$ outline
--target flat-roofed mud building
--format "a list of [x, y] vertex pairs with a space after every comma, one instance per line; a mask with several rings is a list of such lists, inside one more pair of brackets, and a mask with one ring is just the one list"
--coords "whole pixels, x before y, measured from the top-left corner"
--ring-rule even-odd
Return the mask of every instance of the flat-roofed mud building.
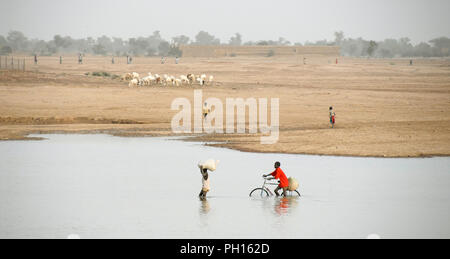
[[183, 57], [223, 57], [246, 56], [319, 56], [336, 57], [340, 56], [340, 47], [334, 46], [224, 46], [211, 46], [189, 45], [183, 45], [179, 47], [183, 53]]

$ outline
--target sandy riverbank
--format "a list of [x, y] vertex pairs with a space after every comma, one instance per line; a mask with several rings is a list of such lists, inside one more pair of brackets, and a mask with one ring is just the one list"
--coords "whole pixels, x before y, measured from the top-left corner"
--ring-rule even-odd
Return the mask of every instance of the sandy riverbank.
[[[56, 58], [41, 58], [39, 66], [31, 66], [26, 73], [0, 71], [0, 140], [24, 140], [29, 133], [105, 133], [123, 136], [159, 136], [172, 135], [170, 121], [177, 111], [171, 111], [170, 106], [174, 98], [185, 97], [193, 101], [193, 88], [187, 86], [175, 88], [171, 87], [128, 88], [127, 84], [115, 79], [86, 76], [85, 72], [104, 71], [118, 75], [127, 72], [170, 74], [203, 73], [215, 75], [217, 85], [203, 88], [203, 98], [216, 97], [225, 102], [225, 98], [280, 98], [280, 141], [273, 145], [261, 145], [259, 135], [201, 135], [196, 140], [210, 142], [221, 141], [220, 146], [244, 151], [328, 155], [397, 157], [450, 156], [450, 60], [416, 60], [412, 67], [407, 60], [341, 59], [338, 65], [325, 59], [309, 59], [307, 65], [300, 64], [297, 59], [273, 58], [182, 59], [181, 65], [170, 64], [160, 65], [157, 58], [135, 58], [135, 65], [126, 65], [119, 61], [113, 66], [107, 58], [86, 57], [84, 66], [74, 63], [59, 65]], [[329, 129], [328, 106], [334, 106], [337, 114], [337, 124], [335, 129]]]

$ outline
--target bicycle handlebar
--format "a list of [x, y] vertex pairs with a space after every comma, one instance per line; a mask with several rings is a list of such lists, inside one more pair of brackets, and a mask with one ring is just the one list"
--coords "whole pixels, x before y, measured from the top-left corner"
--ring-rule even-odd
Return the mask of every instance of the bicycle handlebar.
[[278, 179], [272, 178], [269, 177], [271, 176], [263, 176], [263, 179], [269, 181], [274, 181]]

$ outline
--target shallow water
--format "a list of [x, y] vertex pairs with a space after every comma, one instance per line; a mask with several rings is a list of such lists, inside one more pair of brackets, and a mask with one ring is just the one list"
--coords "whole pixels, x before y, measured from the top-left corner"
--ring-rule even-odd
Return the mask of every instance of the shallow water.
[[[43, 135], [49, 140], [0, 142], [0, 238], [64, 238], [76, 236], [83, 238], [325, 238], [365, 238], [372, 233], [384, 238], [450, 238], [450, 158], [400, 159], [360, 158], [246, 153], [225, 149], [206, 147], [200, 144], [162, 138], [123, 138], [104, 135]], [[272, 197], [265, 199], [248, 197], [250, 190], [262, 184], [261, 174], [271, 172], [275, 161], [281, 161], [284, 172], [300, 180], [302, 197], [283, 199]], [[197, 167], [198, 161], [210, 158], [221, 160], [218, 170], [210, 175], [212, 189], [206, 202], [196, 198], [201, 188], [201, 176]]]

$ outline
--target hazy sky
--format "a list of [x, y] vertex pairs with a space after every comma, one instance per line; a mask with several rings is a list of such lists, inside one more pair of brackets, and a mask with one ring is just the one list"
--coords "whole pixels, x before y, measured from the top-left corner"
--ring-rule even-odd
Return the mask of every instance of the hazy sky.
[[226, 42], [236, 32], [242, 33], [244, 41], [265, 39], [274, 40], [283, 37], [293, 42], [315, 41], [325, 39], [334, 40], [333, 31], [343, 30], [347, 37], [362, 37], [369, 40], [382, 40], [386, 38], [410, 37], [415, 43], [441, 36], [450, 37], [450, 0], [228, 0], [224, 1], [208, 0], [88, 0], [0, 0], [0, 34], [5, 35], [11, 30], [20, 30], [30, 38], [51, 39], [56, 34], [77, 38], [94, 37], [105, 35], [126, 38], [151, 35], [153, 31], [160, 30], [163, 37], [167, 39], [182, 34], [193, 38], [201, 30], [207, 31]]

